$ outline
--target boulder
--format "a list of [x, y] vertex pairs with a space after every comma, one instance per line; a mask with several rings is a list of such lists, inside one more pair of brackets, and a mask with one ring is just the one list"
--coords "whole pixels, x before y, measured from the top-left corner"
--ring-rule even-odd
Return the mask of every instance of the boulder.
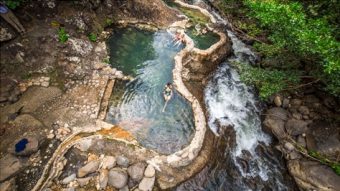
[[155, 176], [155, 170], [153, 166], [152, 165], [148, 165], [144, 173], [145, 177], [149, 177], [150, 178]]
[[83, 177], [84, 177], [89, 174], [94, 172], [97, 171], [98, 167], [99, 169], [100, 162], [98, 161], [91, 161], [89, 162], [84, 166], [79, 169], [78, 170], [78, 177], [82, 178]]
[[77, 181], [80, 187], [83, 187], [89, 183], [92, 178], [93, 177], [88, 177], [84, 178], [78, 178]]
[[277, 107], [281, 107], [282, 105], [282, 97], [278, 95], [276, 95], [274, 99], [274, 103]]
[[39, 141], [37, 137], [33, 136], [24, 136], [26, 137], [22, 137], [14, 141], [9, 148], [8, 151], [13, 154], [19, 156], [28, 156], [38, 151], [39, 147]]
[[114, 168], [109, 171], [109, 178], [108, 183], [109, 185], [114, 187], [115, 188], [120, 189], [127, 185], [128, 178], [128, 174], [122, 169], [118, 168]]
[[117, 159], [117, 163], [119, 166], [127, 168], [129, 165], [129, 159], [123, 156], [118, 156]]
[[312, 190], [333, 191], [338, 191], [340, 187], [340, 176], [336, 175], [334, 171], [330, 168], [317, 162], [304, 160], [289, 160], [288, 163], [288, 168], [290, 172], [293, 176], [295, 180], [299, 187], [303, 190]]
[[108, 181], [109, 175], [109, 171], [106, 169], [101, 169], [100, 172], [98, 179], [97, 190], [104, 190], [106, 188]]
[[102, 160], [101, 168], [104, 169], [110, 169], [114, 167], [115, 165], [116, 167], [116, 158], [112, 156], [105, 156]]
[[292, 119], [291, 119], [286, 122], [285, 127], [286, 130], [290, 135], [295, 136], [300, 135], [307, 132], [308, 128], [308, 123], [302, 120]]
[[23, 167], [23, 165], [21, 161], [16, 157], [10, 154], [6, 154], [3, 158], [0, 159], [0, 182], [1, 182], [14, 175], [20, 171]]
[[152, 191], [154, 185], [155, 179], [155, 177], [150, 178], [146, 177], [144, 177], [140, 183], [138, 187], [139, 190], [144, 191]]
[[134, 164], [129, 167], [128, 167], [127, 171], [132, 180], [139, 182], [142, 179], [144, 174], [144, 170], [146, 166], [146, 164], [141, 162]]
[[276, 107], [269, 109], [266, 114], [266, 117], [263, 123], [264, 125], [264, 130], [275, 135], [278, 139], [284, 138], [286, 135], [286, 134], [284, 126], [285, 121], [288, 119], [288, 112], [284, 109], [279, 107]]

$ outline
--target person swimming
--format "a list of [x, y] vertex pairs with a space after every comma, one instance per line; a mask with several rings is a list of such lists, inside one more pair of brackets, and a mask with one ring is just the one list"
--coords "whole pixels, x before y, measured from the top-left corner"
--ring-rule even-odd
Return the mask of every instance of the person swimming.
[[173, 87], [171, 83], [170, 82], [166, 84], [163, 91], [164, 101], [165, 99], [165, 104], [163, 108], [162, 112], [164, 112], [167, 104], [170, 99], [171, 99], [173, 92]]

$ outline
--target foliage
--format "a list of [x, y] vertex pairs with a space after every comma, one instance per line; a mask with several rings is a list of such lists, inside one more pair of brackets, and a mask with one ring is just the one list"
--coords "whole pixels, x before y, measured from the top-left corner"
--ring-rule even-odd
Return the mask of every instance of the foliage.
[[112, 25], [113, 24], [113, 20], [109, 18], [106, 18], [105, 23], [105, 25], [106, 27]]
[[260, 68], [256, 68], [249, 65], [236, 62], [232, 63], [240, 72], [240, 76], [242, 81], [249, 85], [255, 85], [259, 91], [260, 97], [261, 99], [265, 99], [273, 94], [281, 91], [295, 85], [299, 83], [299, 76], [297, 72], [293, 71], [282, 71], [274, 69], [275, 70], [268, 70]]
[[237, 22], [237, 26], [238, 28], [243, 30], [246, 31], [249, 36], [254, 37], [258, 35], [263, 31], [260, 29], [254, 24], [253, 23], [249, 24], [242, 22]]
[[19, 6], [25, 1], [23, 0], [5, 0], [4, 2], [8, 8], [13, 9], [15, 9]]
[[97, 35], [93, 33], [90, 33], [88, 36], [89, 40], [93, 42], [96, 42], [97, 40]]
[[65, 28], [61, 27], [63, 28], [59, 28], [58, 33], [58, 37], [60, 42], [64, 43], [68, 40], [69, 36], [65, 30]]
[[[333, 36], [332, 32], [333, 30], [324, 18], [309, 18], [304, 12], [302, 4], [297, 2], [291, 2], [275, 0], [244, 0], [245, 4], [250, 8], [251, 12], [250, 16], [256, 18], [260, 23], [263, 28], [270, 30], [271, 33], [269, 37], [273, 44], [272, 45], [273, 50], [286, 50], [297, 53], [306, 58], [318, 58], [317, 60], [313, 60], [313, 62], [318, 63], [323, 67], [324, 77], [324, 82], [327, 83], [327, 89], [331, 91], [334, 94], [340, 95], [340, 87], [335, 80], [340, 73], [340, 44]], [[320, 69], [316, 65], [315, 68]]]
[[103, 61], [105, 64], [109, 64], [110, 63], [109, 58], [104, 58]]
[[316, 159], [323, 164], [329, 166], [333, 169], [336, 174], [340, 176], [340, 163], [336, 162], [334, 162], [330, 160], [329, 159], [318, 152], [317, 151], [309, 150], [308, 153], [308, 155]]

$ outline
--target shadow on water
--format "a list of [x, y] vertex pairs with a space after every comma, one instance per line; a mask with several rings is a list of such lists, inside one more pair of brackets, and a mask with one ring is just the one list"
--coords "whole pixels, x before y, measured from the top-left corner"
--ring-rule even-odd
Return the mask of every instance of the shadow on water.
[[[167, 106], [164, 113], [161, 111], [164, 105], [164, 101], [162, 92], [165, 84], [172, 81], [172, 70], [174, 66], [174, 57], [183, 47], [173, 42], [173, 37], [165, 31], [160, 31], [153, 34], [133, 29], [123, 29], [117, 33], [119, 37], [111, 37], [107, 44], [110, 46], [111, 60], [114, 61], [113, 66], [121, 69], [136, 77], [132, 82], [120, 82], [116, 84], [111, 99], [111, 105], [106, 120], [111, 123], [118, 124], [135, 135], [137, 139], [143, 146], [156, 150], [161, 153], [168, 154], [179, 150], [189, 143], [194, 132], [193, 115], [190, 104], [183, 98], [175, 92]], [[116, 41], [111, 39], [117, 39]]]

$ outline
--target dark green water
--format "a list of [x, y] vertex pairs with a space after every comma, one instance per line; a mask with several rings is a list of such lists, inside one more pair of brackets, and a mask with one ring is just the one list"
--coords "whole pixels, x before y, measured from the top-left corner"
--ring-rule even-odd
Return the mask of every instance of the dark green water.
[[195, 44], [195, 48], [196, 47], [200, 49], [204, 50], [208, 48], [212, 45], [219, 41], [220, 37], [216, 34], [212, 32], [209, 31], [205, 34], [198, 34], [194, 27], [191, 28], [186, 31], [186, 32], [193, 40]]
[[161, 153], [168, 154], [179, 150], [188, 144], [191, 140], [194, 129], [192, 108], [189, 103], [183, 98], [175, 92], [173, 97], [169, 102], [164, 113], [162, 111], [164, 104], [162, 93], [164, 85], [168, 82], [172, 82], [172, 70], [174, 66], [174, 56], [181, 50], [183, 45], [175, 45], [173, 38], [170, 34], [165, 31], [150, 33], [128, 28], [116, 32], [108, 41], [108, 45], [110, 48], [111, 60], [114, 61], [113, 66], [121, 69], [135, 76], [135, 80], [127, 83], [122, 82], [117, 83], [113, 91], [110, 108], [106, 118], [108, 122], [119, 125], [133, 134], [142, 145], [148, 148], [154, 149]]

